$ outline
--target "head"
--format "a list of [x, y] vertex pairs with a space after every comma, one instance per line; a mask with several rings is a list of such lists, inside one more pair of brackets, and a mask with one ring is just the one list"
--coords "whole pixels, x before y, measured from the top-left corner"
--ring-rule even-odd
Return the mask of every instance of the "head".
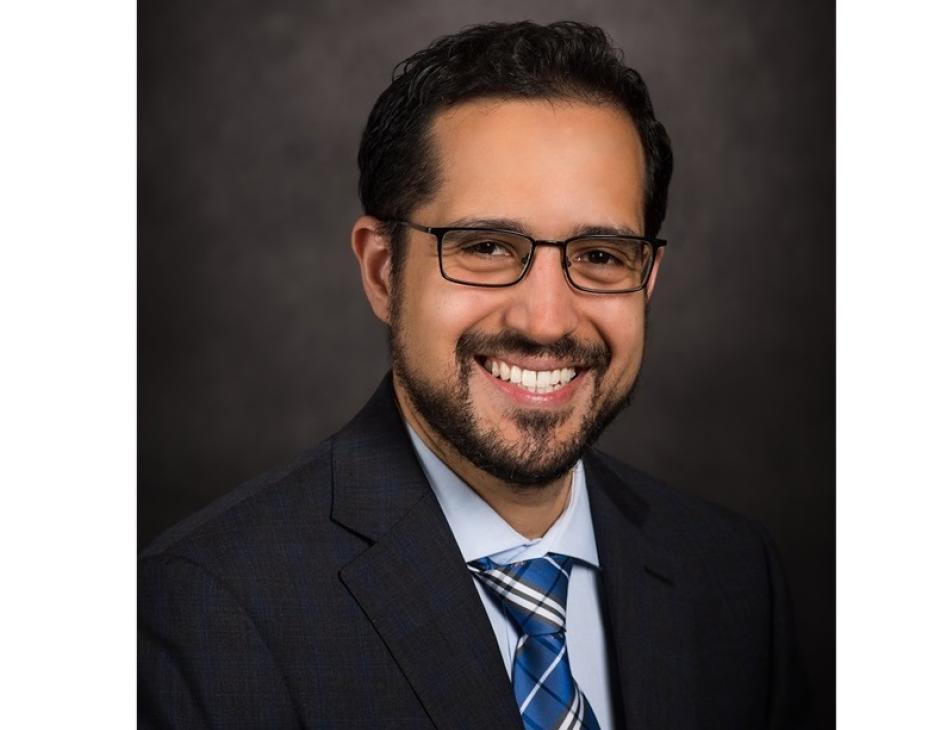
[[[664, 218], [672, 161], [668, 136], [654, 116], [646, 87], [637, 72], [625, 66], [601, 29], [570, 22], [542, 26], [526, 23], [480, 25], [441, 39], [398, 66], [392, 83], [376, 102], [364, 133], [359, 154], [361, 200], [366, 213], [354, 227], [353, 243], [373, 310], [390, 328], [397, 392], [405, 416], [441, 450], [450, 449], [476, 467], [511, 484], [546, 484], [564, 473], [630, 398], [643, 355], [646, 305], [654, 286], [659, 260], [643, 290], [619, 295], [580, 292], [567, 283], [558, 249], [539, 246], [527, 276], [512, 288], [488, 289], [452, 283], [440, 277], [434, 237], [390, 222], [404, 219], [432, 227], [493, 221], [548, 241], [603, 230], [655, 237]], [[565, 379], [573, 370], [575, 377], [546, 393], [527, 391], [491, 373], [505, 365]]]

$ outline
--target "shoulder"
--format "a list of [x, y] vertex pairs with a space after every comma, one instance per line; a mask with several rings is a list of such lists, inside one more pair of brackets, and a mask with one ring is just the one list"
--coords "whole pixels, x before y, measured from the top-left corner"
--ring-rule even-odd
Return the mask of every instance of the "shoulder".
[[584, 460], [588, 472], [593, 474], [591, 487], [600, 491], [626, 514], [632, 522], [637, 524], [650, 542], [665, 551], [713, 562], [732, 562], [755, 566], [767, 564], [771, 559], [769, 554], [775, 550], [766, 530], [760, 522], [681, 489], [631, 466], [599, 450], [591, 450]]
[[[405, 473], [398, 473], [399, 465], [419, 469], [396, 409], [388, 376], [358, 415], [340, 431], [313, 448], [306, 450], [288, 465], [248, 481], [157, 537], [141, 554], [139, 571], [142, 579], [179, 570], [195, 569], [225, 579], [229, 586], [253, 592], [256, 582], [267, 587], [285, 585], [295, 575], [306, 576], [310, 582], [334, 576], [336, 566], [344, 565], [369, 546], [369, 540], [351, 529], [352, 519], [337, 520], [336, 511], [375, 513], [397, 502], [397, 489]], [[354, 482], [375, 482], [377, 499], [367, 499], [372, 493]], [[336, 499], [336, 485], [351, 498]], [[386, 476], [390, 476], [389, 486], [384, 486]], [[312, 587], [328, 589], [327, 584]]]
[[138, 633], [139, 726], [299, 727], [290, 679], [301, 675], [288, 662], [282, 636], [308, 632], [296, 607], [308, 604], [304, 596], [327, 595], [333, 583], [332, 574], [308, 568], [315, 563], [305, 557], [321, 539], [326, 541], [331, 489], [330, 445], [325, 442], [288, 465], [247, 482], [162, 534], [143, 551], [138, 566]]
[[244, 483], [167, 530], [150, 543], [139, 556], [143, 565], [173, 557], [199, 564], [208, 564], [240, 554], [269, 549], [290, 538], [295, 530], [313, 532], [315, 526], [328, 521], [331, 501], [331, 439], [304, 452], [288, 465], [270, 471]]

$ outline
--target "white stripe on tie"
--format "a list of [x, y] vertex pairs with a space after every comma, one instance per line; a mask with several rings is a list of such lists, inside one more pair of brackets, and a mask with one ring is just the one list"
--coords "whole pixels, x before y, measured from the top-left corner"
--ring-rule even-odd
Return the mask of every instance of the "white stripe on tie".
[[[538, 605], [544, 605], [551, 611], [559, 616], [557, 623], [562, 626], [566, 620], [566, 613], [559, 603], [548, 596], [515, 579], [500, 570], [492, 570], [486, 572], [510, 588], [510, 591], [504, 591], [500, 585], [492, 584], [495, 591], [505, 598], [510, 598], [516, 590], [527, 595], [531, 599], [535, 600]], [[530, 608], [534, 604], [519, 603]]]
[[576, 718], [576, 727], [582, 730], [582, 718], [584, 717], [585, 711], [586, 701], [583, 694], [579, 690], [578, 686], [579, 703], [579, 707], [577, 711]]
[[[565, 615], [567, 615], [558, 602], [551, 599], [549, 595], [540, 592], [529, 585], [501, 570], [494, 569], [486, 572], [490, 575], [514, 589], [517, 588], [529, 596], [539, 601], [544, 601], [552, 604], [556, 611]], [[570, 577], [565, 572], [565, 576]]]
[[558, 730], [570, 730], [576, 717], [576, 708], [579, 694], [579, 691], [575, 688], [574, 694], [573, 694], [570, 705], [563, 719], [557, 729]]
[[562, 566], [550, 557], [550, 555], [545, 555], [544, 558], [549, 562], [555, 566], [563, 575], [569, 579], [569, 574], [563, 570]]
[[541, 687], [545, 680], [561, 660], [566, 651], [566, 641], [564, 645], [549, 667], [545, 671], [539, 679], [533, 688], [526, 697], [520, 709], [520, 715], [524, 713], [525, 710]]
[[564, 623], [564, 617], [553, 613], [542, 604], [533, 603], [512, 592], [505, 593], [501, 591], [496, 591], [506, 600], [519, 605], [533, 613], [548, 619], [557, 626], [563, 627]]

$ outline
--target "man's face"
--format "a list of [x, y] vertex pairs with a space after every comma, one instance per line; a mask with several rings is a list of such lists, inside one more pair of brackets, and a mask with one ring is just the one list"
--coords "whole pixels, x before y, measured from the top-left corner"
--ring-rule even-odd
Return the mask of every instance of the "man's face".
[[[647, 291], [607, 295], [577, 291], [566, 280], [557, 247], [538, 246], [530, 271], [518, 285], [494, 290], [452, 283], [441, 277], [434, 236], [408, 229], [406, 257], [391, 304], [391, 338], [400, 401], [413, 403], [416, 423], [432, 443], [451, 446], [473, 464], [496, 477], [515, 484], [545, 484], [565, 473], [627, 400], [643, 357], [646, 301], [656, 274], [656, 264]], [[434, 198], [414, 211], [409, 220], [424, 226], [473, 226], [514, 227], [540, 240], [560, 240], [602, 228], [643, 236], [645, 158], [633, 121], [616, 108], [576, 102], [478, 100], [456, 106], [438, 115], [433, 128], [440, 183]], [[513, 367], [559, 382], [543, 392], [512, 382]]]

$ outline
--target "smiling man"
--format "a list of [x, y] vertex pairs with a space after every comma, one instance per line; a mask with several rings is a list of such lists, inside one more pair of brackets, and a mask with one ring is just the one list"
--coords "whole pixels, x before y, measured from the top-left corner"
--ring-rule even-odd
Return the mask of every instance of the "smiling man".
[[[645, 306], [657, 275], [661, 241], [643, 239], [646, 162], [635, 123], [622, 108], [564, 91], [545, 99], [467, 99], [435, 115], [428, 152], [441, 163], [435, 193], [410, 212], [416, 221], [440, 222], [444, 229], [403, 221], [399, 232], [388, 236], [380, 219], [367, 215], [356, 223], [353, 238], [367, 294], [376, 314], [390, 326], [396, 397], [405, 420], [432, 451], [521, 534], [533, 538], [543, 535], [562, 511], [570, 493], [571, 471], [582, 453], [628, 400], [640, 366], [644, 348]], [[398, 266], [392, 253], [398, 244], [407, 247]]]
[[665, 243], [656, 237], [663, 222], [672, 163], [669, 141], [639, 75], [621, 62], [600, 29], [574, 23], [478, 26], [439, 40], [407, 60], [372, 110], [360, 149], [362, 215], [350, 237], [372, 311], [388, 326], [394, 367], [368, 405], [346, 428], [284, 470], [254, 481], [162, 536], [143, 555], [140, 570], [139, 722], [158, 727], [719, 728], [793, 728], [802, 714], [788, 606], [775, 552], [764, 532], [748, 521], [686, 496], [592, 449], [594, 440], [629, 400], [642, 364], [648, 303], [654, 293]]

